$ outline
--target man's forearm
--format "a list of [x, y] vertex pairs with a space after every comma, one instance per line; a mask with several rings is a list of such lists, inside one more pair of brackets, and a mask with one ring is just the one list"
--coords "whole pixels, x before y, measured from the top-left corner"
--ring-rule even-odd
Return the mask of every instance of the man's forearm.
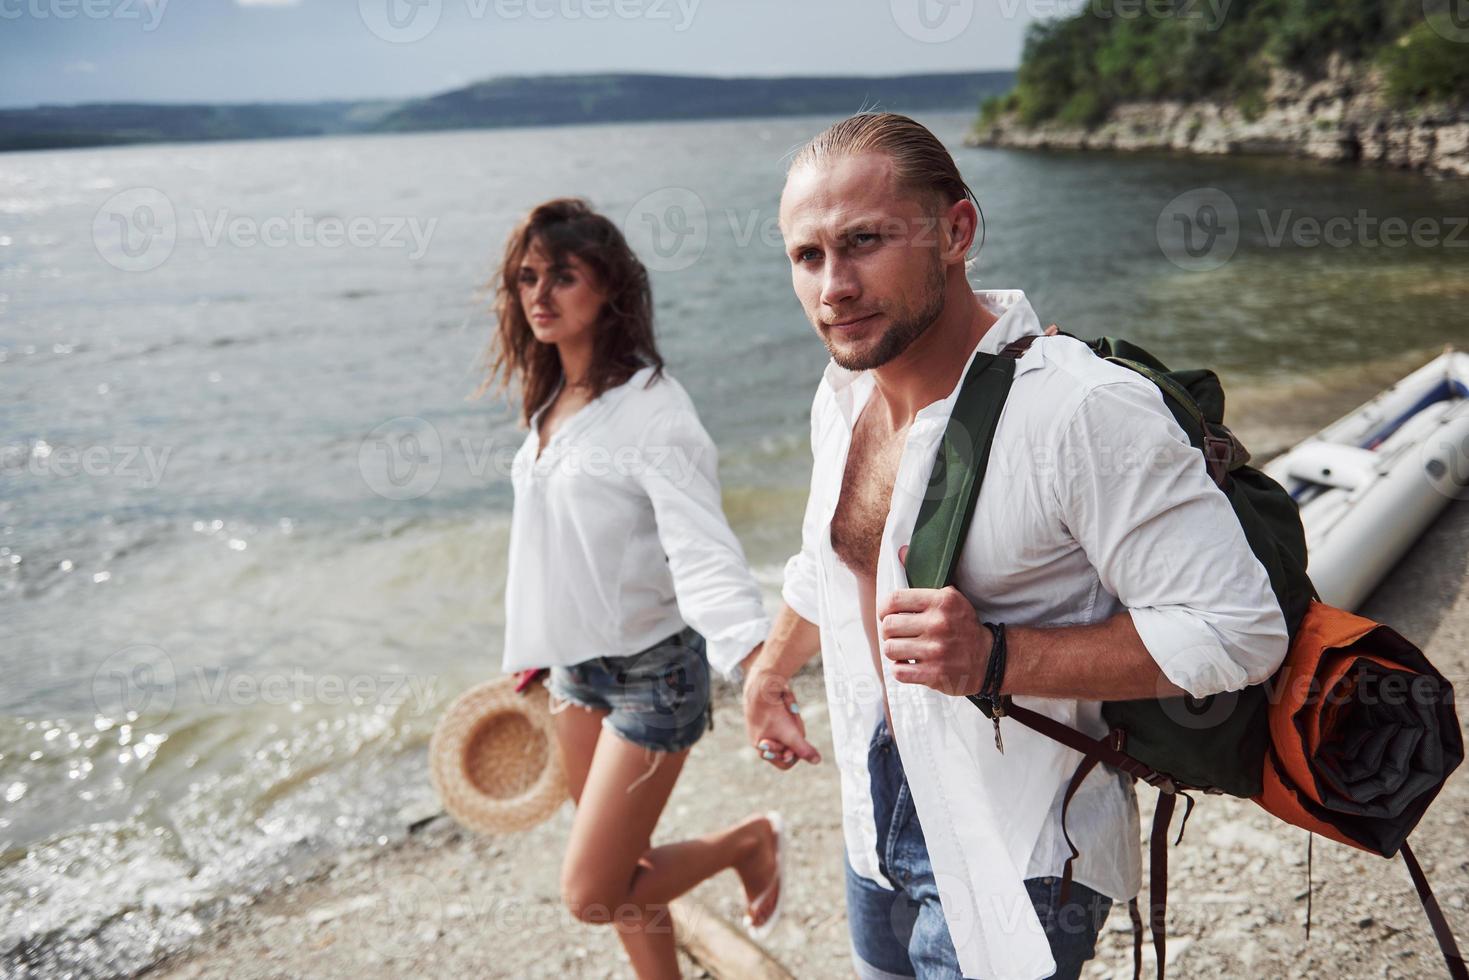
[[748, 738], [765, 759], [780, 769], [788, 769], [800, 759], [815, 765], [821, 761], [821, 754], [808, 740], [791, 683], [792, 676], [820, 650], [819, 628], [803, 618], [784, 603], [765, 641], [740, 664], [746, 673], [743, 691], [743, 705]]
[[1006, 627], [1007, 664], [1001, 693], [1056, 698], [1095, 700], [1122, 700], [1172, 697], [1187, 694], [1167, 679], [1143, 643], [1129, 614], [1124, 611], [1096, 624], [1054, 628]]
[[802, 618], [788, 605], [783, 603], [766, 641], [751, 652], [740, 664], [747, 678], [754, 671], [769, 671], [789, 679], [820, 651], [820, 637], [818, 625]]

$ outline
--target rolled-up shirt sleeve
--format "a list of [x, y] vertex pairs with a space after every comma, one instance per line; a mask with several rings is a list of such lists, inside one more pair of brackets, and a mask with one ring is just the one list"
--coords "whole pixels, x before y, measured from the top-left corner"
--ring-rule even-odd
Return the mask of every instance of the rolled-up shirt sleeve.
[[706, 639], [710, 665], [729, 679], [738, 663], [768, 636], [770, 622], [739, 542], [728, 523], [722, 508], [716, 447], [693, 411], [675, 408], [654, 416], [641, 433], [639, 479], [653, 506], [659, 539], [669, 562], [680, 615]]
[[[803, 619], [819, 624], [819, 596], [817, 543], [822, 532], [820, 510], [813, 478], [802, 523], [801, 549], [787, 560], [784, 570], [782, 597], [785, 603]], [[812, 445], [814, 466], [816, 435], [822, 393], [818, 391], [812, 410]]]
[[1102, 586], [1126, 605], [1140, 638], [1168, 680], [1197, 698], [1265, 681], [1283, 661], [1288, 645], [1287, 627], [1265, 569], [1251, 549], [1228, 499], [1210, 479], [1200, 452], [1192, 446], [1151, 382], [1104, 382], [1085, 393], [1061, 434], [1055, 488], [1063, 518], [1099, 575]]

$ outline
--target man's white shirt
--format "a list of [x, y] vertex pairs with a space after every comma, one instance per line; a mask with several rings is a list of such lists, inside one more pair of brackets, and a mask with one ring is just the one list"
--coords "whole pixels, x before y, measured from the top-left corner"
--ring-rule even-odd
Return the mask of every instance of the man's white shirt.
[[[1152, 383], [1070, 338], [1046, 336], [1020, 358], [954, 581], [984, 620], [1046, 628], [1092, 624], [1128, 609], [1141, 639], [1168, 679], [1197, 697], [1265, 680], [1286, 655], [1287, 629], [1264, 568], [1252, 553], [1233, 511]], [[1061, 798], [1081, 755], [1015, 723], [1002, 722], [1004, 753], [996, 749], [992, 724], [968, 700], [893, 680], [890, 661], [881, 659], [895, 737], [925, 836], [947, 923], [965, 976], [1030, 979], [1050, 976], [1056, 967], [1022, 880], [1061, 873], [1068, 851], [1060, 824]], [[855, 575], [831, 549], [830, 524], [838, 503], [853, 426], [876, 383], [869, 372], [851, 372], [831, 362], [811, 407], [813, 471], [800, 552], [787, 561], [782, 597], [800, 616], [819, 625], [848, 859], [856, 873], [892, 889], [879, 869], [866, 751], [883, 705], [861, 615]], [[1073, 879], [1121, 902], [1140, 889], [1140, 833], [1132, 782], [1110, 768], [1095, 769], [1068, 808], [1067, 827], [1079, 850]], [[897, 553], [908, 541], [959, 387], [918, 412], [906, 436], [877, 563], [877, 603], [908, 583]], [[1021, 290], [977, 291], [978, 300], [999, 316], [970, 355], [998, 352], [1014, 339], [1043, 332], [1039, 320]], [[1016, 702], [1099, 737], [1106, 733], [1099, 702], [1018, 697]]]

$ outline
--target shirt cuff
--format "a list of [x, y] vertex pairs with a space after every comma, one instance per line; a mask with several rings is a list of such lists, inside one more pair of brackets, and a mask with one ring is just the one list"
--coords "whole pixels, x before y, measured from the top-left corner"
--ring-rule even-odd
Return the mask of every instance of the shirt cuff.
[[761, 618], [722, 632], [718, 638], [706, 637], [706, 648], [710, 665], [726, 680], [734, 681], [738, 679], [736, 669], [740, 663], [756, 646], [765, 641], [769, 634], [771, 625], [769, 619]]
[[815, 576], [804, 552], [792, 556], [785, 565], [782, 589], [782, 598], [786, 604], [802, 618], [810, 622], [819, 624], [819, 608]]
[[1142, 642], [1167, 679], [1196, 698], [1243, 688], [1248, 684], [1247, 671], [1230, 657], [1213, 629], [1186, 610], [1149, 607], [1135, 607], [1128, 610]]

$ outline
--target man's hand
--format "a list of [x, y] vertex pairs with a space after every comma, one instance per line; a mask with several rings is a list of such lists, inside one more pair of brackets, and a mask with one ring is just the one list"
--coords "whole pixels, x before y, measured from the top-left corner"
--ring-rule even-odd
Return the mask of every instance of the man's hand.
[[[983, 683], [993, 639], [964, 595], [951, 585], [943, 589], [900, 589], [891, 594], [879, 607], [879, 634], [882, 639], [884, 656], [894, 663], [893, 677], [900, 682], [921, 684], [948, 695], [961, 696], [978, 692]], [[900, 560], [906, 563], [908, 547], [900, 548]]]
[[757, 668], [748, 675], [744, 688], [744, 710], [748, 739], [765, 760], [782, 770], [790, 769], [799, 758], [813, 764], [820, 762], [820, 754], [806, 739], [804, 725], [799, 714], [799, 707], [786, 677], [774, 671]]

